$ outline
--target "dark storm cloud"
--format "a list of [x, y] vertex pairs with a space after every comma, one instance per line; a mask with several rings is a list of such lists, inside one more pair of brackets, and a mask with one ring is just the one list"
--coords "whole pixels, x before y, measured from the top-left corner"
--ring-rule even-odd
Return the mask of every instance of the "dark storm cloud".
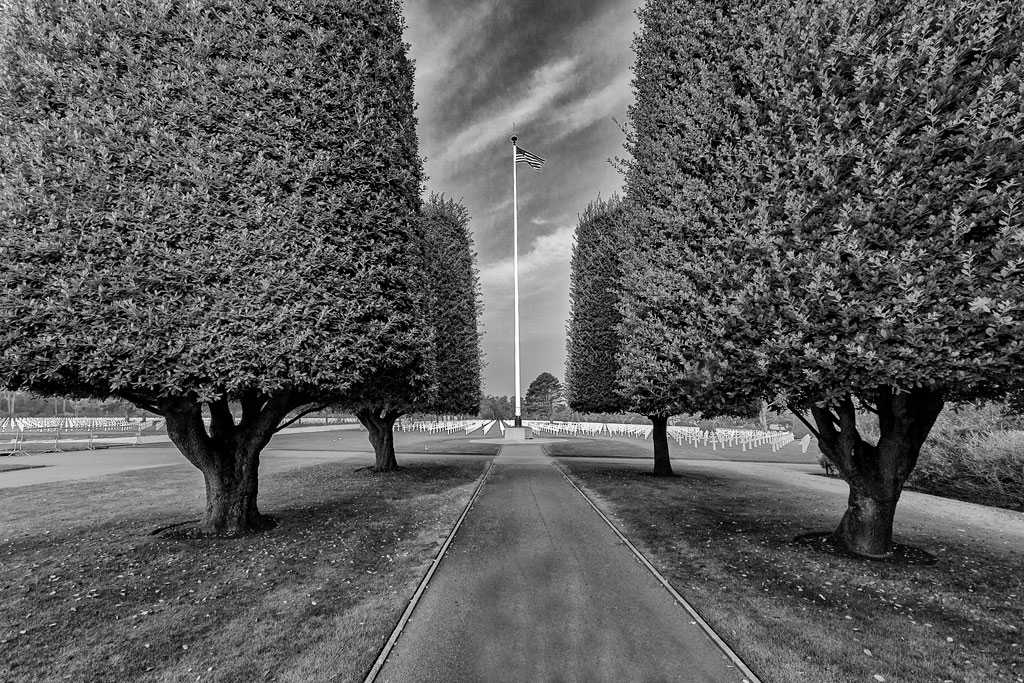
[[569, 250], [577, 214], [598, 194], [607, 195], [619, 189], [622, 180], [609, 164], [607, 158], [622, 155], [622, 134], [613, 119], [623, 120], [630, 95], [630, 43], [636, 27], [635, 3], [610, 0], [547, 2], [540, 0], [408, 0], [405, 11], [409, 27], [407, 34], [416, 62], [421, 151], [427, 157], [428, 188], [464, 199], [473, 216], [474, 236], [479, 250], [483, 284], [487, 391], [494, 393], [511, 393], [511, 148], [507, 141], [514, 122], [523, 147], [549, 160], [542, 174], [520, 167], [520, 240], [524, 385], [542, 370], [561, 376], [563, 368]]

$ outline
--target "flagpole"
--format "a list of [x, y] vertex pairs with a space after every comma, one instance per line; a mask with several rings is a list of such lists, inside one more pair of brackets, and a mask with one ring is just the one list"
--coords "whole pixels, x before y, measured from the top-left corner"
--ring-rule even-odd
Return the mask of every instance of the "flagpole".
[[520, 364], [520, 325], [519, 302], [519, 271], [518, 238], [517, 182], [517, 136], [513, 135], [510, 139], [513, 147], [513, 233], [514, 317], [514, 355], [515, 377], [515, 416], [514, 427], [522, 427]]

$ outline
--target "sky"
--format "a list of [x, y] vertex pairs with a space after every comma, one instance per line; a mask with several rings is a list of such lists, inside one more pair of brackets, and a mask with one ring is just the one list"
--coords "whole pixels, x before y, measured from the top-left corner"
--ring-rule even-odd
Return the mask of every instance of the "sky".
[[519, 164], [520, 296], [522, 391], [542, 371], [564, 380], [565, 330], [569, 314], [568, 288], [573, 232], [580, 213], [592, 199], [622, 191], [622, 177], [610, 160], [624, 155], [621, 126], [631, 99], [632, 37], [639, 27], [635, 12], [640, 0], [405, 0], [406, 34], [416, 66], [416, 96], [420, 150], [426, 161], [427, 189], [459, 199], [469, 208], [480, 273], [483, 307], [484, 393], [511, 396], [514, 389], [512, 267], [512, 148], [508, 140], [514, 124], [520, 147], [547, 159], [542, 172]]

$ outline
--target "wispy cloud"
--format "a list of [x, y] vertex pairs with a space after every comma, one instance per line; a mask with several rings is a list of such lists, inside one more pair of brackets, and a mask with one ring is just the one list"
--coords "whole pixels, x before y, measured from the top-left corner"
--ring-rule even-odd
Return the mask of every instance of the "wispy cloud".
[[617, 116], [622, 120], [631, 97], [631, 72], [625, 69], [613, 77], [604, 87], [559, 106], [550, 117], [555, 127], [554, 139], [562, 138], [584, 128], [601, 119]]
[[[561, 272], [567, 272], [573, 243], [574, 228], [570, 226], [563, 226], [551, 233], [535, 238], [528, 251], [520, 255], [519, 264], [521, 289], [528, 289], [532, 287], [532, 283], [543, 284], [545, 276]], [[481, 270], [481, 284], [486, 289], [511, 288], [513, 276], [513, 259], [509, 257], [489, 264]]]
[[577, 58], [565, 58], [545, 65], [535, 71], [527, 85], [513, 96], [504, 98], [472, 121], [458, 134], [432, 162], [435, 166], [444, 167], [459, 161], [463, 161], [484, 149], [500, 142], [511, 129], [513, 123], [524, 127], [535, 121], [540, 114], [550, 109], [552, 104], [574, 84]]
[[[444, 12], [429, 3], [412, 1], [406, 3], [405, 16], [410, 29], [421, 35], [430, 35], [430, 40], [416, 41], [413, 46], [416, 59], [416, 95], [419, 102], [431, 100], [440, 82], [457, 70], [466, 53], [474, 51], [479, 41], [487, 36], [481, 29], [486, 24], [500, 4], [500, 0], [478, 0], [467, 7], [449, 8]], [[465, 74], [460, 72], [460, 77], [465, 78]]]
[[486, 373], [489, 389], [507, 394], [512, 382], [511, 346], [511, 171], [507, 138], [514, 120], [525, 148], [549, 160], [541, 175], [524, 170], [519, 179], [523, 376], [526, 381], [541, 369], [556, 372], [562, 365], [572, 233], [577, 214], [596, 196], [621, 191], [622, 178], [606, 161], [622, 153], [622, 135], [610, 119], [623, 117], [631, 96], [629, 84], [630, 41], [638, 26], [634, 11], [640, 0], [592, 0], [569, 2], [532, 0], [404, 0], [415, 66], [421, 153], [426, 155], [430, 189], [465, 198], [480, 258], [485, 329], [484, 348], [490, 361]]

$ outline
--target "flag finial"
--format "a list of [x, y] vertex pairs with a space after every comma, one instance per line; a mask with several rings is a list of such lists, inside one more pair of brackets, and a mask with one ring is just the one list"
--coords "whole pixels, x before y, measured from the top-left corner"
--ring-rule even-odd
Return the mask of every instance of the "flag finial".
[[510, 137], [510, 141], [512, 144], [516, 144], [519, 136], [513, 135]]

